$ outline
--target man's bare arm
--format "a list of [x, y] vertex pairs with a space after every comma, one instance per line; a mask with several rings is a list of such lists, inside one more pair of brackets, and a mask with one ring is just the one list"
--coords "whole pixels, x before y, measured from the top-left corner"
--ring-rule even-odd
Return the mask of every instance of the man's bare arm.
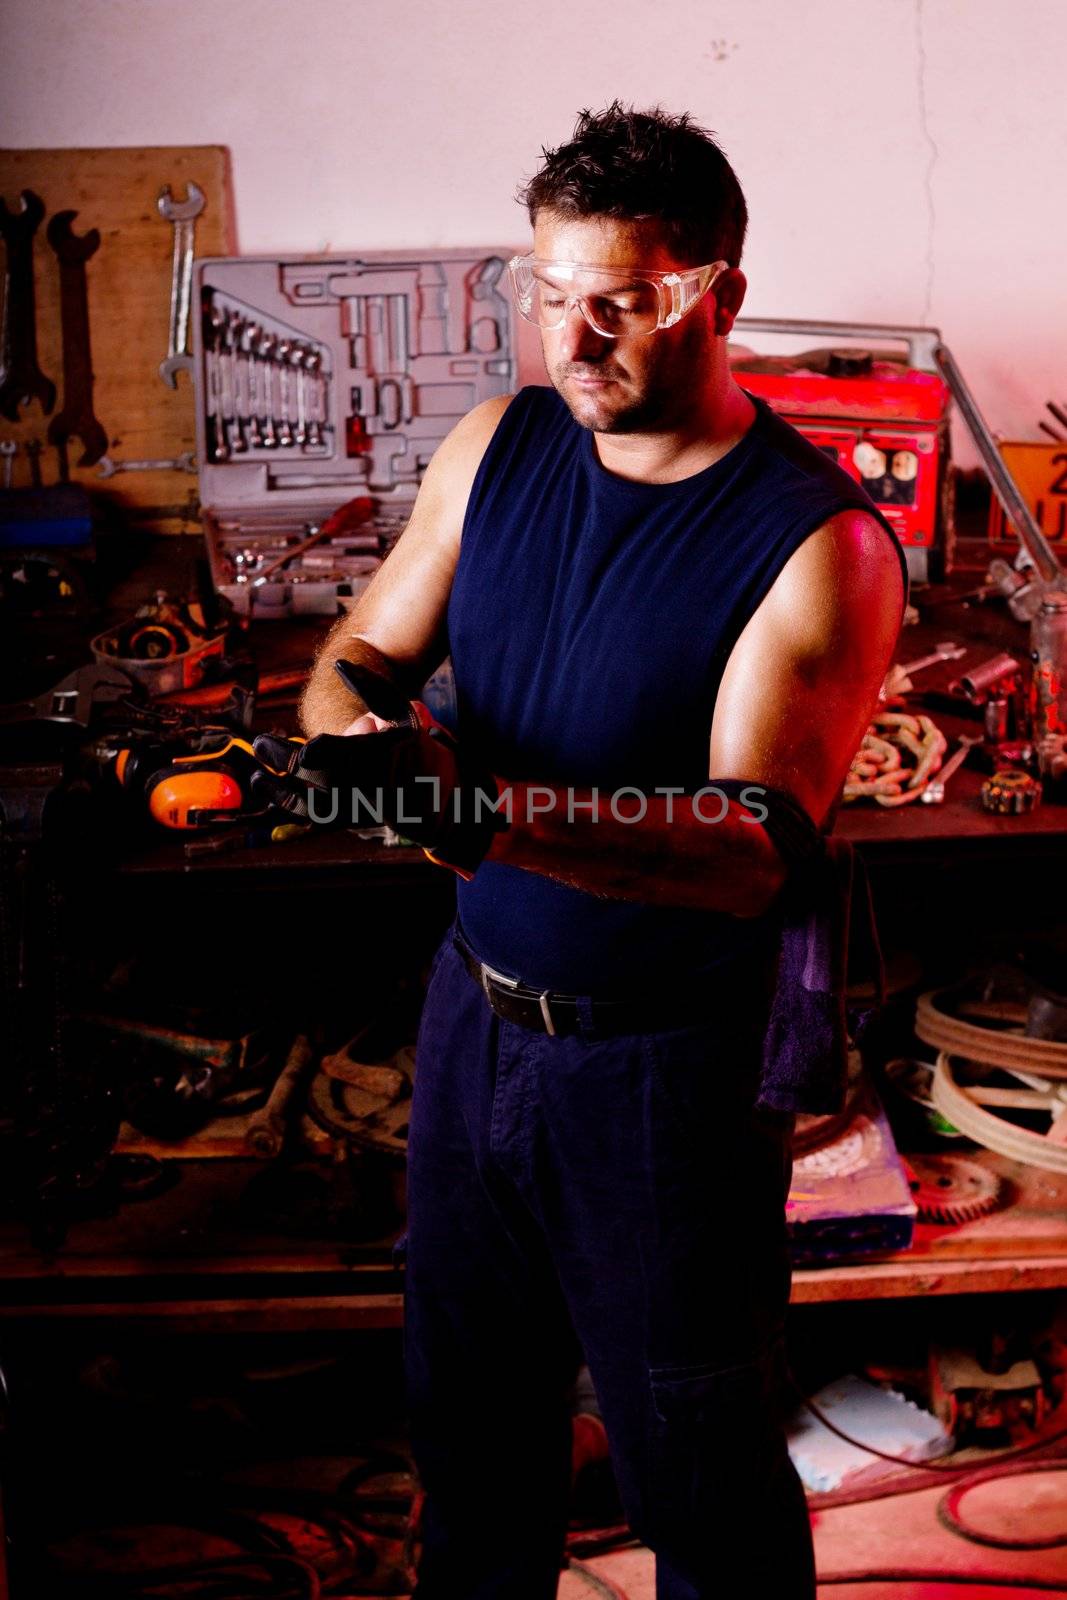
[[[637, 795], [622, 793], [613, 814], [611, 792], [601, 791], [594, 804], [591, 792], [537, 784], [503, 783], [511, 793], [512, 826], [495, 837], [487, 858], [552, 877], [567, 885], [601, 897], [628, 899], [656, 905], [719, 910], [743, 917], [758, 915], [777, 893], [783, 880], [781, 863], [765, 832], [742, 805], [708, 793], [694, 801], [679, 792], [649, 796], [639, 820], [620, 820], [641, 813]], [[568, 803], [574, 820], [568, 822]]]
[[[865, 730], [899, 634], [904, 585], [898, 559], [884, 531], [866, 513], [842, 513], [811, 535], [792, 556], [732, 650], [718, 693], [709, 746], [709, 778], [734, 778], [787, 791], [821, 825], [839, 794], [850, 762]], [[511, 785], [514, 826], [496, 836], [488, 858], [551, 876], [595, 895], [721, 910], [740, 916], [759, 915], [784, 883], [785, 867], [766, 833], [743, 804], [732, 802], [721, 822], [702, 821], [683, 798], [652, 797], [642, 822], [620, 823], [611, 814], [608, 795], [601, 795], [595, 824], [581, 803], [589, 793], [577, 794], [568, 821], [567, 790], [555, 789], [552, 809], [546, 809], [549, 786]], [[705, 817], [717, 817], [723, 805], [710, 795], [700, 803]], [[633, 814], [639, 802], [632, 795], [619, 802], [620, 813]], [[530, 789], [535, 816], [526, 820]]]
[[365, 731], [356, 725], [367, 708], [344, 686], [334, 669], [334, 662], [344, 657], [387, 673], [400, 686], [413, 695], [446, 655], [445, 616], [458, 557], [463, 522], [474, 475], [510, 396], [502, 396], [484, 402], [464, 417], [440, 444], [425, 472], [407, 527], [355, 607], [334, 624], [321, 645], [300, 705], [300, 723], [306, 735]]
[[801, 544], [740, 636], [730, 656], [718, 694], [709, 749], [709, 768], [716, 776], [754, 779], [791, 794], [821, 827], [840, 796], [850, 762], [878, 705], [878, 693], [893, 656], [902, 622], [904, 583], [899, 557], [887, 532], [866, 512], [841, 512]]

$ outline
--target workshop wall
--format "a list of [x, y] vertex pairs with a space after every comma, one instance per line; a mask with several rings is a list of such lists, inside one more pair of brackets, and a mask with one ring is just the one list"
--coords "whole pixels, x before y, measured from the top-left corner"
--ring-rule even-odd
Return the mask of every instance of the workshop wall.
[[746, 188], [753, 218], [747, 255], [750, 314], [934, 323], [944, 330], [994, 427], [1009, 436], [1031, 437], [1046, 397], [1067, 398], [1061, 262], [1067, 257], [1067, 213], [1059, 202], [1067, 143], [1067, 105], [1062, 78], [1067, 16], [1060, 0], [814, 0], [679, 0], [655, 8], [644, 0], [544, 0], [518, 7], [473, 0], [451, 6], [429, 0], [321, 0], [312, 8], [280, 0], [78, 0], [6, 0], [0, 40], [6, 65], [0, 141], [6, 147], [224, 144], [232, 149], [240, 247], [245, 252], [524, 242], [527, 224], [511, 196], [544, 145], [568, 136], [577, 108], [619, 98], [686, 109], [718, 133]]

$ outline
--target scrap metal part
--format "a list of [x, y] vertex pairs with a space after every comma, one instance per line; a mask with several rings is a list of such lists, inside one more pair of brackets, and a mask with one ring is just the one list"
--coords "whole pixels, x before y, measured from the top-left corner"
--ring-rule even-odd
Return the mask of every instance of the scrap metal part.
[[[1002, 1005], [985, 1006], [969, 986], [965, 984], [941, 990], [929, 990], [918, 998], [914, 1027], [918, 1038], [940, 1051], [1011, 1071], [1022, 1071], [1053, 1080], [1067, 1081], [1067, 1043], [1029, 1036], [1023, 1032], [1023, 1017], [1015, 1018], [1012, 1008]], [[972, 1021], [959, 1013], [967, 1011], [988, 1017], [986, 1022]]]
[[993, 1211], [1000, 1204], [1001, 1179], [977, 1162], [952, 1154], [910, 1155], [906, 1160], [910, 1188], [918, 1210], [918, 1221], [945, 1224], [961, 1224]]
[[1019, 815], [1028, 814], [1037, 808], [1042, 799], [1042, 789], [1039, 781], [1022, 769], [1005, 768], [1000, 770], [983, 783], [980, 793], [980, 801], [984, 810], [1001, 815]]
[[[1014, 1124], [984, 1108], [980, 1100], [1002, 1095], [1001, 1091], [969, 1087], [959, 1081], [956, 1061], [943, 1050], [938, 1056], [932, 1087], [932, 1098], [936, 1107], [963, 1134], [991, 1150], [1026, 1165], [1067, 1176], [1067, 1146], [1055, 1143], [1050, 1138]], [[1020, 1092], [1008, 1091], [1013, 1106], [1017, 1106]]]
[[414, 1058], [412, 1047], [403, 1047], [386, 1063], [373, 1064], [356, 1062], [344, 1050], [326, 1058], [310, 1085], [307, 1110], [312, 1120], [323, 1130], [356, 1146], [403, 1158], [406, 1152]]
[[[933, 721], [925, 715], [883, 709], [875, 713], [850, 766], [843, 792], [845, 802], [872, 796], [882, 806], [899, 806], [920, 798], [932, 778], [940, 769], [948, 741]], [[902, 751], [912, 759], [905, 763]]]

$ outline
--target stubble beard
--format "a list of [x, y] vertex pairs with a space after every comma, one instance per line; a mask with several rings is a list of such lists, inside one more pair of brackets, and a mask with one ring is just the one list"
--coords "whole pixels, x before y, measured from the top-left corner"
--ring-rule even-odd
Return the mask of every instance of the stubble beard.
[[[702, 346], [700, 332], [695, 328], [685, 328], [681, 342], [645, 369], [640, 389], [628, 399], [622, 400], [623, 390], [608, 390], [603, 398], [591, 393], [573, 400], [567, 390], [566, 379], [576, 368], [592, 377], [601, 369], [596, 362], [545, 364], [551, 381], [578, 424], [599, 434], [661, 433], [675, 425], [686, 410], [688, 402], [687, 387], [696, 379], [706, 354]], [[612, 377], [612, 362], [609, 355], [603, 363], [604, 376]]]
[[560, 373], [558, 369], [548, 369], [551, 381], [579, 425], [597, 433], [620, 434], [657, 430], [662, 427], [668, 411], [668, 389], [651, 378], [637, 395], [627, 400], [610, 400], [593, 395], [575, 396], [567, 383], [570, 372]]

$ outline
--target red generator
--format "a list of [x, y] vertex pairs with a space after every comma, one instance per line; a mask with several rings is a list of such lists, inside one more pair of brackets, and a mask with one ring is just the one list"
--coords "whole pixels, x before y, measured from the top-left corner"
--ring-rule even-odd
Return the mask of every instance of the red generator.
[[869, 328], [739, 318], [734, 333], [767, 332], [793, 335], [826, 332], [842, 338], [883, 338], [908, 344], [906, 355], [875, 347], [825, 347], [787, 356], [761, 355], [744, 345], [730, 344], [731, 367], [741, 385], [767, 402], [862, 485], [892, 525], [905, 552], [911, 578], [916, 584], [940, 580], [951, 568], [953, 528], [949, 430], [950, 388], [935, 365], [936, 331]]

